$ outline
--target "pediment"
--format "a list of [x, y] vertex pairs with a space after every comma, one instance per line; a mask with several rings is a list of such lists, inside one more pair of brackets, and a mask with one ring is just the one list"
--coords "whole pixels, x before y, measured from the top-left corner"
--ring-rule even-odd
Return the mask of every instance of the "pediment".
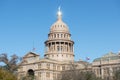
[[29, 52], [22, 58], [26, 58], [39, 56], [39, 55], [33, 52]]

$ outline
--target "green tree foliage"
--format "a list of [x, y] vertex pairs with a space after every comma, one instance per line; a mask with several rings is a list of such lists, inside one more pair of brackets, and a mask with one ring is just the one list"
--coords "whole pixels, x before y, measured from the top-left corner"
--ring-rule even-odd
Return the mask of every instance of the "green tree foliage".
[[18, 67], [17, 63], [20, 59], [17, 55], [13, 54], [15, 55], [12, 55], [10, 59], [8, 58], [7, 54], [4, 53], [0, 55], [0, 62], [2, 62], [6, 64], [3, 66], [2, 67], [12, 73], [15, 73], [17, 71]]
[[92, 72], [86, 71], [88, 72], [76, 71], [66, 71], [62, 72], [62, 77], [58, 79], [61, 80], [103, 80], [101, 79], [96, 77], [94, 73]]
[[0, 80], [17, 80], [17, 77], [11, 73], [1, 68], [0, 69]]
[[96, 76], [91, 70], [88, 70], [85, 66], [85, 70], [81, 70], [77, 68], [77, 65], [72, 63], [69, 67], [70, 69], [62, 72], [60, 78], [58, 75], [59, 78], [56, 80], [60, 79], [58, 80], [103, 80], [97, 77]]
[[32, 75], [28, 75], [26, 76], [22, 77], [18, 80], [36, 80], [36, 77]]

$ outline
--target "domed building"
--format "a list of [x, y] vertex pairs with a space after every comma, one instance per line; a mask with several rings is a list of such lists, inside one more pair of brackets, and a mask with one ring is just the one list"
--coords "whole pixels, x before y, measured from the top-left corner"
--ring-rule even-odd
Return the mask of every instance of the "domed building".
[[116, 71], [120, 69], [120, 51], [118, 54], [112, 53], [114, 52], [110, 52], [106, 54], [99, 58], [94, 59], [94, 61], [92, 63], [92, 68], [95, 74], [99, 77], [106, 78], [104, 79], [109, 80], [110, 76], [112, 79], [112, 77], [115, 72]]
[[62, 17], [62, 13], [59, 7], [57, 14], [57, 19], [55, 23], [51, 25], [49, 35], [48, 33], [48, 38], [45, 42], [45, 49], [44, 58], [41, 58], [39, 54], [37, 54], [34, 52], [28, 52], [23, 58], [20, 64], [18, 71], [18, 79], [21, 80], [26, 76], [33, 75], [31, 76], [35, 76], [36, 80], [59, 80], [57, 79], [61, 76], [60, 73], [67, 70], [70, 70], [71, 65], [73, 64], [78, 66], [75, 68], [83, 71], [91, 71], [95, 73], [98, 77], [105, 78], [109, 78], [109, 76], [113, 77], [113, 72], [120, 68], [120, 52], [117, 54], [111, 53], [113, 52], [108, 53], [105, 55], [99, 58], [96, 58], [91, 64], [85, 61], [79, 60], [81, 61], [75, 61], [74, 58], [75, 54], [74, 53], [74, 41], [71, 40], [71, 35], [69, 29], [69, 28], [66, 23], [63, 22]]
[[74, 59], [74, 41], [71, 40], [71, 35], [69, 29], [69, 28], [66, 23], [63, 22], [62, 17], [62, 13], [59, 7], [57, 14], [57, 21], [53, 24], [52, 25], [50, 29], [50, 31], [48, 35], [48, 39], [45, 42], [45, 51], [44, 58], [39, 58], [41, 57], [37, 54], [33, 52], [28, 52], [23, 58], [22, 62], [20, 64], [20, 68], [18, 70], [18, 77], [19, 75], [18, 79], [24, 78], [24, 76], [31, 75], [35, 76], [36, 78], [36, 80], [54, 80], [58, 79], [58, 76], [59, 78], [61, 72], [69, 69], [69, 65], [72, 63], [80, 64], [78, 65], [82, 67], [80, 68], [83, 69], [85, 67], [84, 62], [85, 61], [75, 62]]

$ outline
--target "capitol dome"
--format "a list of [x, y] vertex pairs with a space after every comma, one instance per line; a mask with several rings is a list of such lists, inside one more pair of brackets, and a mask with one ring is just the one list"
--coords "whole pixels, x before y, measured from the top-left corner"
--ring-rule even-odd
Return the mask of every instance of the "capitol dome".
[[62, 12], [59, 10], [61, 9], [59, 9], [57, 14], [58, 18], [56, 22], [51, 26], [50, 33], [59, 32], [69, 33], [69, 29], [67, 25], [62, 21]]
[[48, 35], [48, 40], [45, 41], [45, 47], [46, 45], [45, 52], [45, 56], [44, 54], [45, 58], [61, 61], [74, 61], [74, 50], [73, 45], [74, 47], [74, 41], [71, 40], [71, 35], [69, 31], [69, 29], [67, 25], [68, 24], [65, 24], [62, 20], [62, 13], [60, 9], [60, 6], [58, 9], [57, 15], [57, 19], [55, 23], [54, 21], [54, 25], [53, 23], [50, 29], [50, 33]]
[[56, 32], [62, 32], [69, 33], [69, 30], [67, 26], [62, 20], [59, 20], [55, 22], [52, 26], [50, 30], [51, 33]]

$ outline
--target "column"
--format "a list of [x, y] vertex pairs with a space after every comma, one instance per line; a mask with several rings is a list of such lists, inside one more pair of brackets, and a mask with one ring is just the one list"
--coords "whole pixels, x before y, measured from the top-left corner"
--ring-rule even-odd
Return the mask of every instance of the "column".
[[71, 42], [71, 48], [73, 53], [73, 44]]
[[55, 41], [54, 43], [54, 53], [55, 51]]
[[72, 52], [71, 42], [70, 45], [70, 52]]
[[61, 53], [61, 45], [59, 41], [59, 53]]
[[68, 42], [67, 44], [67, 53], [68, 51]]
[[57, 50], [57, 45], [55, 41], [55, 53]]
[[104, 70], [105, 69], [101, 68], [101, 74], [100, 76], [103, 80], [104, 76]]
[[54, 42], [51, 42], [51, 52], [53, 52], [53, 44], [52, 43]]
[[47, 50], [47, 45], [46, 43], [44, 49], [45, 47], [45, 53], [47, 53], [48, 48]]
[[65, 51], [65, 42], [63, 42], [63, 54]]
[[74, 45], [73, 47], [73, 54], [74, 52]]
[[65, 52], [67, 52], [67, 43], [64, 44], [66, 44], [65, 47]]
[[70, 53], [70, 43], [68, 43], [68, 50]]
[[50, 51], [50, 47], [48, 42], [47, 46], [48, 44], [48, 53]]
[[71, 49], [73, 53], [73, 44], [71, 42]]

